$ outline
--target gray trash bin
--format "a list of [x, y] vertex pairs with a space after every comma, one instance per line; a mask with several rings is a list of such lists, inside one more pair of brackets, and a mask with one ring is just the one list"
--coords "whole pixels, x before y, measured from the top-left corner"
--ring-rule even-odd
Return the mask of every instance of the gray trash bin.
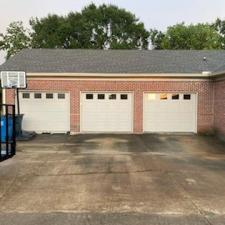
[[16, 115], [15, 118], [15, 127], [16, 137], [18, 137], [22, 135], [22, 122], [24, 114], [19, 114], [21, 115]]

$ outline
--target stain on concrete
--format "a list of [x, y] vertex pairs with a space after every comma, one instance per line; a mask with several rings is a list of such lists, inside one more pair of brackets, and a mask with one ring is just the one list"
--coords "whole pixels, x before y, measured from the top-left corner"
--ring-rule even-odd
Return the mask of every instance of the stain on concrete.
[[14, 158], [0, 164], [0, 213], [39, 213], [70, 212], [75, 214], [84, 213], [99, 214], [97, 213], [116, 214], [139, 213], [140, 219], [144, 215], [181, 215], [184, 219], [190, 215], [203, 219], [203, 224], [207, 222], [210, 216], [222, 217], [225, 213], [225, 145], [213, 137], [190, 135], [158, 135], [154, 134], [134, 135], [101, 135], [93, 134], [75, 136], [61, 135], [41, 135], [29, 142], [19, 142], [18, 147], [19, 151]]

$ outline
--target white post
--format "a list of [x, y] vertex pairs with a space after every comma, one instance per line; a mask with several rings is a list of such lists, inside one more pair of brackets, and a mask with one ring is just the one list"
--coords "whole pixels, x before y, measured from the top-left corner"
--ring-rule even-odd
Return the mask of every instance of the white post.
[[2, 104], [6, 104], [6, 90], [4, 89], [2, 89]]
[[[6, 91], [3, 87], [2, 92], [2, 104], [6, 104]], [[5, 115], [5, 107], [2, 107], [2, 114]]]

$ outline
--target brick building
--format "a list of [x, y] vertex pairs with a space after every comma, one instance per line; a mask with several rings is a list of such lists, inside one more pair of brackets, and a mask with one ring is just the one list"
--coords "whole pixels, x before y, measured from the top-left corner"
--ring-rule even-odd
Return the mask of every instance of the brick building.
[[[159, 132], [185, 132], [200, 133], [217, 132], [221, 137], [225, 137], [225, 51], [151, 51], [129, 50], [68, 50], [32, 49], [22, 51], [0, 66], [0, 71], [25, 71], [27, 75], [27, 89], [21, 90], [19, 94], [21, 111], [24, 115], [23, 128], [41, 133], [45, 132], [56, 133], [85, 133], [92, 132], [105, 133], [109, 132], [130, 133]], [[16, 94], [11, 90], [7, 90], [4, 96], [4, 102], [13, 102]]]

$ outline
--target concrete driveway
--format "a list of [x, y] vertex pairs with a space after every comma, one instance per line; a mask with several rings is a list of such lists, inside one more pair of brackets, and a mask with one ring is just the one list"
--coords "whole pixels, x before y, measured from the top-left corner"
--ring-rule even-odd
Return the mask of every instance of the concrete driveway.
[[17, 155], [12, 159], [0, 163], [0, 225], [6, 225], [10, 224], [37, 225], [55, 224], [61, 225], [74, 224], [78, 225], [85, 224], [113, 224], [139, 225], [144, 224], [148, 225], [155, 224], [189, 224], [193, 225], [202, 224], [225, 224], [225, 145], [212, 137], [188, 135], [149, 135], [80, 135], [76, 136], [56, 135], [42, 135], [29, 142], [19, 142]]

